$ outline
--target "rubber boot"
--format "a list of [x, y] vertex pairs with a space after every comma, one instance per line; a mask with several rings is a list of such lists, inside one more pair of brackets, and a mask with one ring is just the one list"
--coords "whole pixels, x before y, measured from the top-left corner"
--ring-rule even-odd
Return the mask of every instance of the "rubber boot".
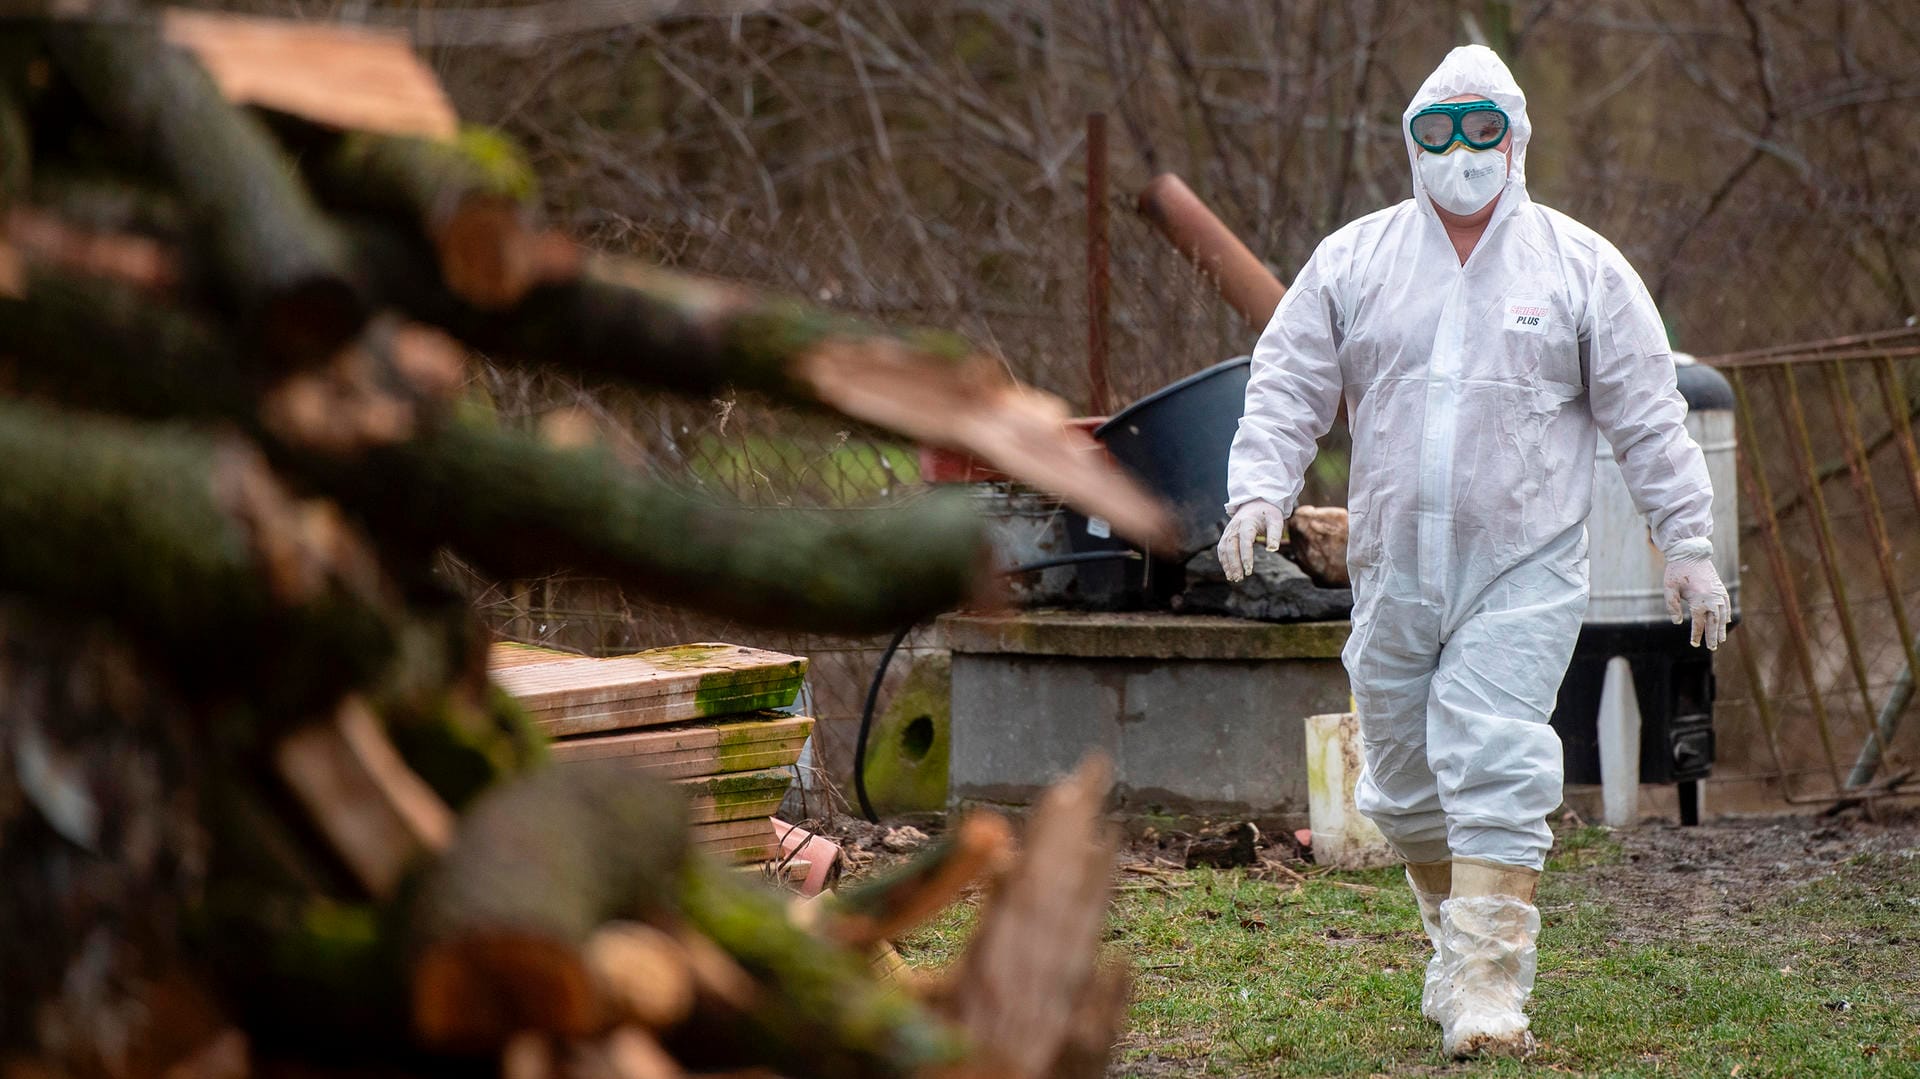
[[1427, 964], [1423, 986], [1421, 1009], [1423, 1016], [1437, 1024], [1441, 1021], [1438, 1001], [1439, 991], [1444, 984], [1440, 905], [1450, 897], [1452, 869], [1451, 861], [1407, 863], [1406, 876], [1419, 908], [1422, 923], [1434, 950]]
[[1441, 951], [1445, 983], [1438, 992], [1444, 1051], [1452, 1057], [1523, 1056], [1534, 1047], [1524, 1009], [1534, 984], [1540, 919], [1533, 902], [1539, 874], [1536, 870], [1474, 860], [1453, 860], [1451, 897], [1441, 905]]

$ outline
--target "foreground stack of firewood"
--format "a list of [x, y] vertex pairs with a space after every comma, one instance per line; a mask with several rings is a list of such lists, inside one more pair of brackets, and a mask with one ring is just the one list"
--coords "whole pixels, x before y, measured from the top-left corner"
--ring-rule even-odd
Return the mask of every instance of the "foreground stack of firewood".
[[[883, 332], [806, 306], [583, 253], [539, 225], [533, 172], [497, 134], [458, 128], [430, 76], [394, 41], [203, 15], [0, 23], [0, 877], [0, 1071], [10, 1076], [355, 1072], [642, 1076], [755, 1066], [794, 1076], [1097, 1074], [1124, 998], [1119, 977], [1096, 961], [1112, 845], [1097, 815], [1106, 784], [1097, 768], [1069, 782], [1032, 821], [1017, 859], [1001, 824], [976, 818], [902, 874], [797, 913], [689, 846], [689, 803], [671, 784], [616, 767], [542, 767], [544, 741], [488, 673], [486, 633], [434, 570], [441, 550], [501, 579], [579, 571], [745, 622], [843, 631], [892, 629], [993, 590], [985, 533], [962, 495], [860, 514], [770, 512], [711, 504], [635, 475], [603, 451], [507, 428], [460, 402], [472, 356], [697, 395], [747, 390], [970, 451], [1147, 541], [1166, 534], [1162, 512], [1064, 428], [1060, 403], [1010, 382], [1001, 363], [941, 334]], [[989, 872], [998, 879], [973, 943], [951, 976], [906, 991], [872, 974], [871, 951]]]
[[691, 797], [692, 847], [729, 862], [752, 863], [769, 860], [779, 845], [772, 818], [792, 782], [795, 766], [813, 726], [813, 718], [764, 710], [787, 709], [799, 697], [807, 664], [803, 658], [728, 644], [691, 644], [602, 659], [504, 642], [491, 649], [495, 682], [525, 708], [535, 726], [555, 740], [549, 750], [555, 762], [615, 765], [674, 782]]

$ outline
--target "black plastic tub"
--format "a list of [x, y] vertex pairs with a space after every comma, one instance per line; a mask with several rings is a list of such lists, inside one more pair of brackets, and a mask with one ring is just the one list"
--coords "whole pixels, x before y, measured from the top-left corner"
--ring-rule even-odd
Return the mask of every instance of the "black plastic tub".
[[[1184, 565], [1192, 556], [1215, 545], [1224, 529], [1227, 463], [1233, 439], [1244, 410], [1245, 391], [1250, 377], [1250, 356], [1223, 362], [1165, 387], [1123, 408], [1093, 432], [1118, 462], [1172, 506], [1179, 540], [1176, 549], [1146, 551], [1146, 561], [1082, 564], [1078, 581], [1083, 600], [1090, 606], [1120, 609], [1160, 605], [1182, 588]], [[1075, 514], [1068, 519], [1068, 541], [1075, 552], [1126, 549], [1127, 543], [1111, 535], [1104, 522]]]

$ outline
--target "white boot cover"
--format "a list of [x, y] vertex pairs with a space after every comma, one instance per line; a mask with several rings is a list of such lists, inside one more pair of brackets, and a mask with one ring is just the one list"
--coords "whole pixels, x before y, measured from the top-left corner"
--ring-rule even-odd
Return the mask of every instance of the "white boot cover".
[[1455, 1059], [1486, 1055], [1517, 1056], [1531, 1051], [1533, 1043], [1524, 1009], [1535, 980], [1540, 919], [1537, 907], [1512, 896], [1492, 895], [1447, 900], [1441, 907], [1441, 937], [1444, 984], [1437, 997], [1444, 1051]]
[[1407, 872], [1408, 882], [1417, 902], [1424, 928], [1434, 949], [1426, 967], [1421, 1004], [1422, 1015], [1432, 1022], [1442, 1023], [1439, 997], [1445, 984], [1445, 966], [1440, 912], [1441, 904], [1448, 900], [1448, 891], [1430, 891], [1423, 889], [1411, 868]]

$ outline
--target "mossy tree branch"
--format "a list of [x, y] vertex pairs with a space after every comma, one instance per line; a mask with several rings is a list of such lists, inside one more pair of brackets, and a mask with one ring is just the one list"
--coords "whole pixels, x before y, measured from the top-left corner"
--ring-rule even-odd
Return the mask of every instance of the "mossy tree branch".
[[[257, 702], [277, 702], [294, 717], [330, 704], [345, 689], [371, 682], [391, 659], [397, 603], [372, 556], [354, 530], [323, 504], [298, 502], [281, 487], [255, 452], [237, 439], [74, 415], [16, 402], [0, 404], [0, 589], [125, 621], [176, 664], [185, 683], [252, 687]], [[222, 662], [205, 662], [216, 649]]]
[[229, 103], [193, 57], [167, 44], [150, 19], [105, 23], [49, 23], [44, 32], [57, 63], [91, 109], [126, 142], [132, 153], [166, 178], [184, 199], [193, 228], [206, 238], [210, 264], [221, 292], [272, 356], [300, 364], [321, 358], [357, 334], [368, 313], [355, 286], [341, 238], [314, 204], [292, 166], [260, 122]]

